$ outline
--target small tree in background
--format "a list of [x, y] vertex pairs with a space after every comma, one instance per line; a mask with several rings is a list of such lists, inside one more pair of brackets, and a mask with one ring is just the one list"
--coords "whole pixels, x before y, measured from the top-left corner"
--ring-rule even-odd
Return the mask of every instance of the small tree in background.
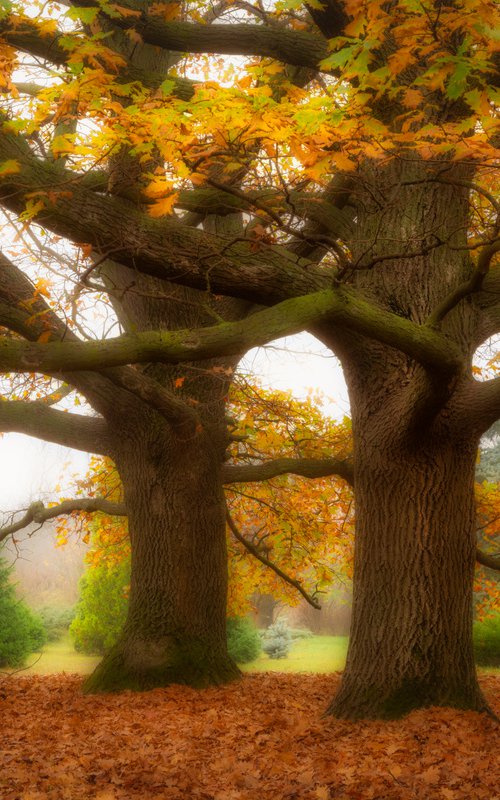
[[252, 661], [259, 655], [261, 648], [260, 636], [254, 625], [247, 619], [239, 617], [231, 617], [227, 619], [227, 640], [229, 656], [237, 663], [247, 663]]
[[5, 560], [0, 558], [0, 667], [13, 667], [22, 665], [26, 657], [32, 652], [38, 649], [44, 644], [46, 639], [45, 630], [41, 621], [29, 608], [23, 601], [16, 596], [15, 586], [11, 581], [11, 575], [12, 569]]
[[59, 640], [62, 636], [66, 634], [75, 615], [75, 609], [70, 606], [66, 606], [60, 607], [51, 605], [42, 607], [37, 609], [37, 614], [40, 618], [46, 633], [47, 641], [52, 642]]
[[114, 563], [107, 561], [87, 569], [80, 581], [80, 599], [77, 605], [75, 617], [70, 627], [70, 632], [76, 651], [102, 655], [114, 645], [125, 622], [128, 604], [128, 589], [130, 578], [130, 559], [128, 558], [120, 562]]
[[270, 658], [275, 659], [286, 658], [289, 653], [292, 639], [290, 631], [287, 624], [282, 620], [278, 620], [268, 628], [263, 638], [262, 650], [268, 654]]

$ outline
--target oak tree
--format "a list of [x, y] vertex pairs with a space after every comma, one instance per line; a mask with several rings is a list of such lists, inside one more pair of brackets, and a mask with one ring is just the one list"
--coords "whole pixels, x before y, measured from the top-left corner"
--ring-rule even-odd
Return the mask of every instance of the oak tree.
[[[219, 600], [201, 621], [212, 630], [225, 600], [222, 489], [227, 430], [224, 415], [225, 380], [214, 383], [210, 366], [229, 371], [246, 348], [307, 327], [330, 347], [342, 361], [352, 403], [356, 534], [353, 626], [345, 675], [329, 711], [340, 716], [397, 716], [419, 705], [439, 704], [484, 709], [474, 669], [471, 633], [475, 535], [474, 470], [479, 438], [500, 415], [500, 379], [476, 380], [471, 365], [477, 346], [500, 332], [499, 207], [495, 194], [498, 57], [494, 47], [495, 5], [491, 0], [451, 0], [447, 2], [337, 0], [215, 4], [84, 1], [70, 6], [63, 24], [49, 17], [64, 4], [45, 3], [38, 14], [9, 3], [1, 23], [3, 87], [30, 100], [5, 102], [0, 151], [0, 202], [8, 212], [81, 246], [86, 262], [75, 265], [76, 300], [86, 287], [109, 295], [125, 333], [98, 341], [84, 341], [43, 303], [10, 260], [3, 259], [0, 366], [4, 372], [61, 375], [84, 394], [100, 416], [93, 420], [17, 400], [0, 405], [2, 429], [27, 431], [113, 455], [123, 481], [137, 565], [131, 593], [141, 599], [114, 667], [118, 673], [144, 671], [166, 678], [164, 651], [177, 652], [181, 661], [211, 662], [211, 680], [231, 678], [232, 668], [221, 651], [180, 646], [171, 624], [156, 642], [152, 632], [158, 619], [147, 577], [156, 559], [180, 566], [174, 587], [166, 579], [161, 589], [192, 614], [210, 583]], [[18, 52], [26, 73], [38, 61], [48, 78], [15, 86]], [[200, 577], [186, 589], [182, 566]], [[199, 520], [185, 525], [185, 507]], [[191, 641], [206, 641], [199, 627]]]

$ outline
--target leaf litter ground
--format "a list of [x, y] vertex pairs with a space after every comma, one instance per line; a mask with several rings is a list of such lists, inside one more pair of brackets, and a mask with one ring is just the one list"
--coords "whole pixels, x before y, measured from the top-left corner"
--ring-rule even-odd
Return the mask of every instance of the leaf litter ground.
[[[127, 692], [115, 695], [83, 696], [80, 677], [70, 675], [21, 677], [14, 676], [0, 682], [0, 796], [1, 800], [374, 800], [500, 800], [500, 726], [489, 716], [438, 708], [414, 712], [399, 722], [351, 722], [320, 718], [338, 683], [339, 676], [271, 674], [246, 675], [240, 684], [199, 691], [180, 686], [138, 694]], [[496, 713], [500, 715], [500, 675], [483, 675], [482, 687]]]

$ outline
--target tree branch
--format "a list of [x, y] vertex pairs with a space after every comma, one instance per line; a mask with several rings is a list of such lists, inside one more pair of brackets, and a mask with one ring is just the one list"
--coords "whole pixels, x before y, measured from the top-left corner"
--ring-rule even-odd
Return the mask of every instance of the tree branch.
[[464, 424], [477, 426], [481, 433], [486, 432], [500, 417], [500, 377], [485, 381], [472, 381], [465, 387], [463, 400], [464, 414]]
[[[181, 283], [189, 287], [237, 297], [264, 304], [327, 287], [331, 281], [331, 272], [318, 268], [278, 246], [265, 248], [265, 254], [255, 251], [255, 240], [242, 241], [227, 235], [218, 235], [184, 225], [174, 218], [154, 219], [119, 197], [92, 192], [80, 182], [80, 176], [68, 170], [56, 169], [53, 163], [36, 158], [23, 138], [4, 130], [0, 138], [0, 160], [13, 159], [19, 162], [22, 168], [18, 174], [5, 176], [0, 183], [0, 203], [18, 215], [25, 209], [25, 194], [31, 191], [51, 192], [51, 199], [35, 220], [57, 234], [77, 243], [90, 243], [98, 255], [110, 257], [124, 265], [160, 279]], [[58, 198], [58, 190], [66, 192], [62, 200]], [[93, 181], [91, 175], [84, 183]]]
[[314, 324], [328, 319], [329, 323], [367, 336], [407, 354], [429, 369], [438, 369], [449, 376], [460, 369], [462, 363], [460, 351], [449, 339], [428, 327], [419, 325], [398, 315], [376, 307], [359, 297], [355, 290], [343, 287], [291, 299], [257, 312], [242, 320], [192, 330], [160, 331], [147, 331], [99, 341], [76, 342], [27, 343], [0, 337], [0, 372], [40, 372], [53, 375], [65, 370], [95, 370], [139, 362], [161, 362], [175, 363], [222, 356], [238, 355], [255, 346], [262, 345], [274, 339], [300, 332]]
[[264, 481], [285, 474], [293, 474], [312, 479], [337, 475], [351, 485], [354, 485], [354, 471], [352, 462], [348, 459], [342, 460], [337, 459], [289, 458], [281, 458], [256, 464], [242, 465], [224, 465], [222, 469], [222, 480], [225, 485], [237, 483]]
[[[112, 25], [126, 29], [131, 28], [138, 32], [144, 41], [167, 50], [180, 52], [259, 56], [277, 59], [292, 66], [306, 67], [317, 70], [319, 62], [328, 56], [327, 42], [320, 37], [307, 32], [290, 30], [279, 27], [244, 23], [227, 25], [223, 24], [202, 24], [178, 21], [164, 22], [161, 18], [143, 14], [140, 18], [112, 18]], [[93, 0], [82, 0], [79, 5], [93, 5]], [[123, 5], [130, 5], [124, 0]]]
[[18, 401], [0, 401], [0, 431], [21, 433], [50, 442], [86, 452], [106, 455], [110, 455], [110, 444], [108, 440], [107, 424], [103, 419], [69, 413], [52, 408], [41, 401], [30, 402]]
[[[36, 24], [24, 18], [20, 20], [17, 16], [11, 15], [0, 22], [0, 33], [3, 39], [16, 49], [50, 62], [58, 66], [67, 66], [70, 51], [62, 47], [59, 42], [63, 35], [66, 39], [68, 34], [57, 33], [52, 36], [42, 36]], [[125, 70], [117, 76], [117, 82], [139, 81], [145, 86], [152, 89], [158, 89], [167, 78], [173, 82], [172, 93], [183, 100], [190, 100], [194, 93], [196, 82], [185, 78], [144, 69], [128, 62]], [[37, 90], [37, 85], [33, 83], [19, 85], [18, 90], [33, 95]]]
[[500, 238], [482, 247], [476, 266], [470, 279], [461, 284], [442, 301], [429, 317], [427, 321], [428, 325], [435, 327], [439, 326], [447, 314], [463, 299], [481, 290], [485, 279], [488, 273], [491, 262], [497, 252], [500, 251]]
[[226, 505], [226, 517], [227, 523], [233, 535], [250, 553], [262, 563], [273, 571], [287, 583], [297, 589], [310, 605], [319, 610], [321, 607], [317, 601], [306, 591], [298, 580], [292, 578], [266, 557], [260, 551], [254, 544], [250, 542], [240, 533], [231, 516], [229, 510]]
[[93, 512], [101, 512], [111, 516], [127, 516], [127, 511], [124, 503], [112, 502], [98, 496], [97, 498], [77, 498], [66, 500], [55, 506], [45, 507], [42, 501], [38, 501], [30, 504], [24, 516], [16, 522], [0, 528], [0, 543], [9, 536], [28, 526], [33, 522], [42, 524], [48, 520], [60, 516], [64, 516], [76, 511]]
[[320, 9], [316, 4], [312, 5], [306, 4], [309, 13], [312, 18], [319, 29], [327, 39], [331, 39], [340, 35], [347, 24], [349, 19], [341, 3], [336, 0], [322, 0]]
[[173, 434], [183, 435], [195, 429], [200, 420], [199, 416], [196, 411], [163, 387], [158, 382], [135, 369], [130, 368], [126, 370], [107, 370], [105, 374], [116, 385], [131, 392], [157, 411], [173, 426]]
[[483, 282], [480, 291], [474, 297], [474, 302], [476, 306], [481, 312], [479, 316], [475, 337], [475, 342], [477, 346], [500, 331], [500, 264], [490, 269]]
[[[59, 339], [75, 342], [79, 341], [72, 332], [56, 315], [41, 296], [34, 297], [35, 288], [25, 275], [0, 251], [0, 268], [2, 268], [2, 282], [0, 286], [0, 323], [32, 341], [48, 330]], [[107, 380], [138, 397], [159, 412], [171, 423], [184, 431], [186, 423], [191, 428], [196, 427], [198, 416], [196, 412], [151, 378], [131, 368], [127, 369], [121, 368], [100, 373], [93, 376], [89, 373], [81, 374], [67, 372], [63, 377], [92, 397], [92, 387], [89, 393], [89, 384], [103, 384], [108, 388]], [[73, 368], [74, 364], [70, 364], [69, 368]]]
[[476, 561], [483, 566], [493, 570], [500, 571], [500, 558], [494, 556], [489, 554], [485, 553], [479, 549], [476, 549]]

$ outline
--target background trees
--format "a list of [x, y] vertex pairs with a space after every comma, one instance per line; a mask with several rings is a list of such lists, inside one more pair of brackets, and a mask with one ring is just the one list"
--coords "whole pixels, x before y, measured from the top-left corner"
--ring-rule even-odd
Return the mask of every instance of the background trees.
[[26, 604], [16, 596], [15, 587], [11, 579], [12, 569], [4, 558], [0, 558], [0, 667], [8, 667], [22, 665], [27, 655], [40, 648], [46, 642], [45, 630], [40, 619], [32, 613]]
[[[161, 588], [181, 597], [188, 567], [206, 588], [208, 574], [222, 576], [224, 562], [221, 469], [227, 442], [224, 401], [230, 374], [204, 372], [199, 358], [223, 359], [210, 364], [227, 371], [244, 347], [308, 326], [339, 355], [344, 366], [353, 409], [354, 469], [357, 515], [353, 632], [345, 678], [331, 711], [344, 716], [391, 716], [430, 702], [484, 708], [474, 675], [471, 635], [471, 604], [475, 550], [474, 465], [479, 437], [499, 417], [500, 381], [474, 381], [470, 363], [477, 346], [498, 332], [498, 206], [494, 196], [495, 57], [493, 52], [494, 4], [471, 1], [429, 7], [403, 0], [393, 6], [331, 1], [321, 6], [217, 7], [225, 24], [199, 19], [200, 8], [132, 3], [70, 7], [77, 28], [62, 35], [53, 20], [25, 17], [17, 6], [3, 18], [5, 86], [10, 88], [13, 47], [55, 62], [58, 76], [48, 89], [35, 88], [25, 119], [20, 105], [8, 105], [0, 146], [3, 177], [0, 190], [3, 207], [73, 241], [91, 261], [77, 266], [75, 303], [88, 288], [111, 296], [125, 334], [104, 343], [68, 341], [69, 335], [7, 262], [3, 274], [12, 276], [3, 294], [3, 370], [64, 374], [87, 398], [102, 418], [70, 418], [52, 408], [1, 404], [2, 428], [33, 431], [112, 455], [122, 475], [139, 578], [132, 577], [132, 596], [140, 599], [109, 680], [158, 669], [129, 654], [161, 651], [161, 681], [173, 676], [164, 649], [197, 662], [166, 627], [159, 644], [150, 640], [158, 611], [148, 610], [148, 555], [161, 530], [178, 528], [182, 509], [193, 508], [200, 494], [217, 499], [184, 527], [189, 554], [157, 549], [161, 562], [179, 564], [174, 591], [165, 574]], [[219, 623], [202, 649], [213, 681], [231, 676]], [[214, 81], [213, 64], [203, 53], [251, 56], [226, 70], [227, 85]], [[217, 581], [212, 604], [222, 617], [224, 581]], [[199, 643], [208, 620], [200, 613], [200, 626], [186, 637]], [[172, 53], [190, 51], [183, 68]], [[164, 281], [184, 284], [190, 290], [167, 288]], [[141, 361], [158, 366], [139, 369], [128, 366]]]

